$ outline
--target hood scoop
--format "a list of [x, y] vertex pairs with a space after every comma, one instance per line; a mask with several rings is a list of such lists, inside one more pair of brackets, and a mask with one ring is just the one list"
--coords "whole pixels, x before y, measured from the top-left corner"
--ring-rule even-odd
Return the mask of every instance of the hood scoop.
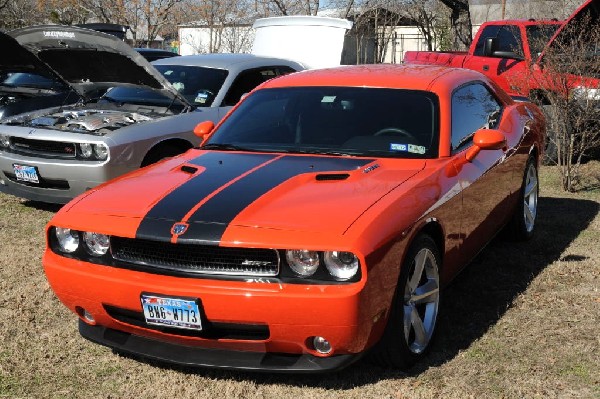
[[186, 173], [193, 174], [195, 174], [198, 170], [198, 168], [194, 166], [186, 165], [182, 165], [184, 166], [181, 166], [180, 170]]
[[337, 174], [329, 173], [324, 173], [320, 174], [316, 174], [316, 180], [319, 181], [342, 181], [348, 179], [350, 175], [347, 173], [335, 173]]

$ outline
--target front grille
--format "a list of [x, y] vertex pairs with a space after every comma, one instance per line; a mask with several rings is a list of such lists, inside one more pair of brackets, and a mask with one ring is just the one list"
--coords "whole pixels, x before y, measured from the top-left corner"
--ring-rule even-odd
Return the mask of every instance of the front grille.
[[119, 261], [165, 270], [197, 275], [220, 275], [264, 277], [277, 276], [279, 272], [279, 255], [277, 251], [272, 249], [242, 248], [234, 248], [205, 245], [185, 244], [176, 244], [146, 240], [111, 237], [111, 251], [113, 258]]
[[165, 326], [150, 325], [146, 323], [143, 313], [141, 312], [116, 307], [108, 305], [103, 305], [106, 312], [113, 318], [123, 323], [158, 331], [174, 335], [192, 337], [198, 337], [208, 339], [256, 340], [264, 340], [268, 339], [270, 335], [270, 331], [268, 325], [212, 322], [205, 319], [203, 321], [203, 330], [200, 331], [194, 330], [181, 329]]
[[49, 156], [58, 156], [66, 158], [76, 158], [76, 149], [74, 143], [60, 142], [41, 140], [21, 138], [22, 137], [12, 137], [10, 140], [10, 147], [12, 151], [16, 153]]

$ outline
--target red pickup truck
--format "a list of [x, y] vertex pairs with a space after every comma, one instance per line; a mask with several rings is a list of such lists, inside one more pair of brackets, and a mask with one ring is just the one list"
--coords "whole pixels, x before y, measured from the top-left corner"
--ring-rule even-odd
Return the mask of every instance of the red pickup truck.
[[[600, 20], [600, 0], [587, 0], [574, 14], [565, 21], [547, 20], [509, 20], [486, 22], [480, 28], [468, 52], [406, 52], [404, 62], [408, 64], [432, 64], [459, 67], [475, 70], [488, 76], [513, 96], [524, 96], [532, 98], [545, 98], [544, 93], [550, 90], [557, 90], [552, 79], [548, 78], [543, 60], [545, 50], [555, 41], [562, 40], [561, 35], [567, 25], [585, 19], [590, 21], [596, 29], [600, 29], [597, 24]], [[573, 86], [583, 85], [593, 88], [592, 93], [597, 94], [596, 90], [600, 85], [597, 73], [590, 73], [590, 76], [578, 77], [570, 76], [577, 81]], [[596, 52], [596, 57], [600, 54]]]

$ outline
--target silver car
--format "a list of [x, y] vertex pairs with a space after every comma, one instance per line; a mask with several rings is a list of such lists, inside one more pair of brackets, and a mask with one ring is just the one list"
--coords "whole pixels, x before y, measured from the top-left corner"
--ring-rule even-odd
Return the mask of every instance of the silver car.
[[86, 29], [60, 26], [40, 26], [11, 32], [18, 42], [35, 54], [86, 100], [74, 105], [56, 107], [18, 115], [0, 122], [0, 191], [31, 200], [54, 203], [65, 203], [89, 189], [122, 174], [184, 152], [200, 142], [192, 131], [198, 123], [207, 120], [217, 123], [242, 96], [264, 81], [280, 75], [304, 69], [302, 65], [294, 61], [243, 54], [218, 54], [176, 57], [159, 60], [150, 65], [141, 55], [114, 37]]

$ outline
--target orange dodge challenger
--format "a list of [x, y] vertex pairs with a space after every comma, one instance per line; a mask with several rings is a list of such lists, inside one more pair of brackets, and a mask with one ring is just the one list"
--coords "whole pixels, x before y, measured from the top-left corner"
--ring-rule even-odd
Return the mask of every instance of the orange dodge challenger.
[[195, 131], [205, 139], [201, 146], [88, 191], [62, 208], [47, 226], [47, 247], [42, 261], [49, 281], [60, 300], [79, 317], [79, 331], [85, 338], [125, 353], [187, 365], [264, 371], [317, 372], [341, 369], [367, 353], [384, 366], [408, 368], [428, 351], [435, 329], [440, 295], [445, 285], [503, 228], [510, 229], [513, 238], [528, 239], [534, 232], [538, 194], [537, 170], [544, 146], [545, 126], [542, 114], [533, 104], [515, 102], [482, 74], [468, 70], [426, 66], [370, 65], [301, 72], [268, 81], [244, 99], [215, 129], [210, 122], [200, 124]]

